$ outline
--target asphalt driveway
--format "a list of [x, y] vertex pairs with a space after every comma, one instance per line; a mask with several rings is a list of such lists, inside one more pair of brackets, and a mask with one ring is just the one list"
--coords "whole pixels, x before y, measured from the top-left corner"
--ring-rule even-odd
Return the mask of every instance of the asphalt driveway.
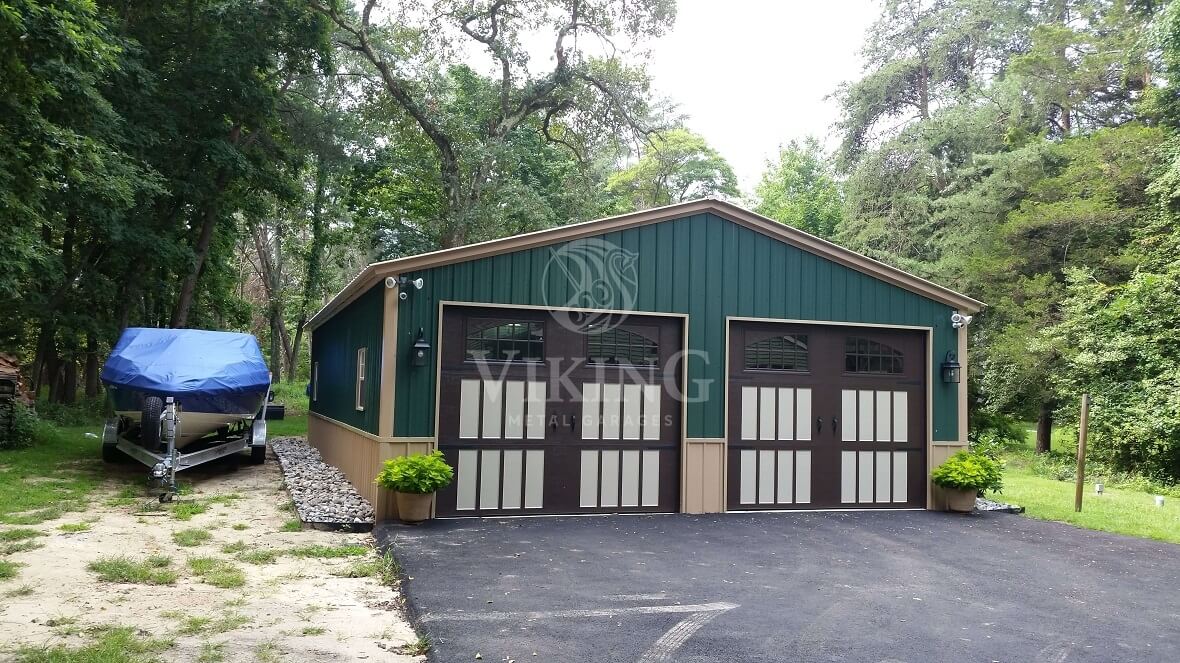
[[622, 663], [749, 661], [1180, 661], [1180, 546], [1145, 541], [1002, 514], [965, 516], [913, 511], [585, 517], [437, 521], [420, 527], [378, 526], [377, 539], [392, 549], [405, 568], [411, 614], [432, 641], [435, 661], [545, 662], [609, 661]]

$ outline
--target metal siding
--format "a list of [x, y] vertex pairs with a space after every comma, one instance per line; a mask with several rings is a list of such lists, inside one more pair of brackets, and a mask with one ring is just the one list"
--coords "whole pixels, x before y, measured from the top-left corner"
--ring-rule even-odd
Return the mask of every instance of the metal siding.
[[[309, 404], [312, 411], [376, 435], [379, 415], [381, 352], [382, 348], [381, 337], [383, 321], [383, 284], [378, 284], [315, 330], [312, 335], [312, 362], [319, 362], [319, 369], [317, 399]], [[357, 411], [355, 406], [357, 351], [360, 347], [366, 347], [366, 368], [364, 402], [365, 411]]]
[[[939, 366], [947, 351], [956, 348], [955, 335], [949, 324], [950, 308], [711, 215], [698, 215], [606, 234], [602, 237], [638, 253], [636, 310], [684, 313], [690, 315], [689, 348], [706, 353], [709, 361], [697, 357], [688, 363], [689, 397], [696, 395], [695, 381], [708, 380], [708, 400], [688, 403], [687, 438], [714, 438], [723, 436], [725, 316], [757, 316], [776, 318], [814, 318], [868, 323], [934, 326], [931, 377], [934, 417], [933, 440], [952, 440], [957, 438], [957, 404], [955, 386], [941, 383]], [[571, 293], [559, 270], [544, 270], [558, 244], [408, 274], [425, 279], [426, 286], [399, 303], [399, 348], [409, 348], [421, 327], [432, 346], [437, 343], [438, 301], [443, 300], [541, 305], [565, 305]], [[431, 368], [410, 368], [407, 350], [398, 356], [395, 436], [433, 436], [435, 376]], [[379, 294], [372, 331], [380, 334]], [[320, 328], [329, 331], [343, 325], [334, 318]], [[351, 405], [351, 381], [344, 393], [345, 404]], [[317, 343], [328, 338], [317, 329]], [[377, 358], [378, 345], [369, 354]], [[376, 407], [365, 412], [375, 417]]]

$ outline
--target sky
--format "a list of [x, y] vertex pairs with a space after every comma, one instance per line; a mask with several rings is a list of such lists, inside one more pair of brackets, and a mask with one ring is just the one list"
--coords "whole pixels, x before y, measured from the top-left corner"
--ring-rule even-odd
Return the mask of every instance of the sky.
[[858, 55], [865, 32], [880, 10], [875, 0], [678, 0], [677, 22], [671, 33], [649, 44], [651, 56], [648, 66], [658, 92], [677, 102], [689, 128], [702, 136], [732, 164], [744, 193], [751, 193], [768, 160], [776, 156], [779, 145], [812, 134], [824, 141], [830, 150], [836, 144], [830, 129], [839, 114], [835, 102], [824, 98], [834, 92], [839, 82], [858, 79], [863, 65]]

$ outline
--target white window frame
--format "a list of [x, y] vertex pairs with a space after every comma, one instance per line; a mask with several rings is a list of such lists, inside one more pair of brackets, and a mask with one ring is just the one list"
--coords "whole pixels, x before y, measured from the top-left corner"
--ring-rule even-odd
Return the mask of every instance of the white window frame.
[[357, 349], [357, 370], [355, 394], [355, 409], [358, 411], [364, 411], [364, 397], [365, 376], [366, 362], [366, 352], [367, 348], [362, 347]]
[[312, 368], [312, 382], [311, 399], [313, 402], [318, 400], [318, 379], [319, 375], [318, 366], [318, 361], [313, 363]]

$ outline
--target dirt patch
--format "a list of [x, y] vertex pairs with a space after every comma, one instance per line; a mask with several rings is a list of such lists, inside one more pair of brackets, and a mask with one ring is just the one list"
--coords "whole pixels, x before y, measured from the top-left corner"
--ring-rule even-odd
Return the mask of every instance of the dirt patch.
[[[104, 628], [127, 625], [155, 638], [172, 638], [175, 644], [158, 652], [165, 661], [194, 661], [215, 650], [223, 661], [287, 660], [310, 661], [422, 661], [417, 657], [397, 653], [418, 639], [396, 607], [401, 601], [396, 590], [383, 584], [372, 568], [380, 566], [371, 548], [362, 555], [309, 557], [285, 552], [309, 547], [372, 546], [370, 535], [314, 531], [281, 531], [294, 517], [278, 465], [273, 456], [260, 466], [228, 462], [182, 475], [193, 489], [179, 499], [206, 507], [183, 521], [169, 509], [162, 510], [148, 491], [131, 499], [116, 483], [94, 492], [85, 508], [35, 526], [45, 547], [6, 555], [5, 560], [19, 564], [17, 577], [0, 582], [0, 653], [10, 653], [21, 647], [80, 646]], [[95, 561], [117, 559], [176, 572], [172, 584], [101, 582], [92, 567]], [[207, 558], [216, 558], [220, 567], [240, 569], [245, 582], [214, 582], [194, 570]], [[196, 545], [177, 545], [173, 533], [196, 529], [208, 530], [212, 537], [189, 537]], [[90, 523], [87, 531], [61, 531], [62, 523]], [[124, 477], [141, 471], [134, 465], [118, 471]]]

